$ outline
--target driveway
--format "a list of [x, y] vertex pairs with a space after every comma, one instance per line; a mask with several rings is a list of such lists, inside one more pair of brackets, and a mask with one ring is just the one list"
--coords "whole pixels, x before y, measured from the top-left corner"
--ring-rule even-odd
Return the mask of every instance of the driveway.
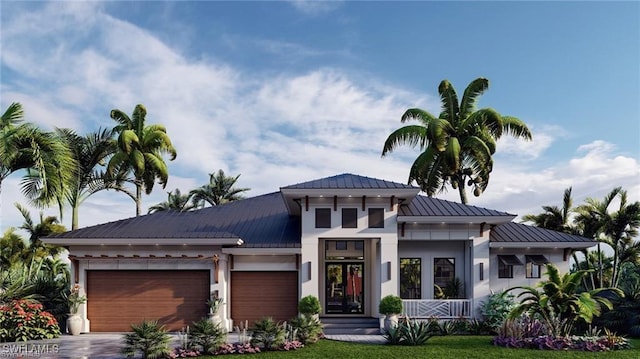
[[[13, 358], [64, 359], [119, 359], [124, 357], [119, 353], [123, 346], [123, 333], [101, 333], [99, 334], [82, 334], [77, 336], [63, 335], [56, 339], [40, 340], [24, 342], [8, 343], [0, 343], [0, 358]], [[178, 345], [179, 341], [177, 335], [172, 335], [172, 343], [170, 347], [172, 348]]]

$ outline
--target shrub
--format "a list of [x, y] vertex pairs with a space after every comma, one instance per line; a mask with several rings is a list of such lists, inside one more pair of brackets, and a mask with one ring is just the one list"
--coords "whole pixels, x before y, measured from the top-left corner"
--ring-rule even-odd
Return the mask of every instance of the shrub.
[[285, 341], [285, 329], [280, 323], [276, 323], [272, 318], [262, 318], [254, 323], [254, 327], [253, 336], [251, 340], [251, 344], [260, 346], [265, 350], [277, 350]]
[[310, 315], [301, 315], [291, 320], [291, 326], [295, 334], [293, 339], [300, 341], [304, 345], [317, 342], [323, 335], [323, 330], [322, 323], [316, 318]]
[[121, 353], [127, 357], [134, 357], [138, 352], [141, 353], [143, 359], [150, 358], [160, 358], [164, 356], [169, 356], [171, 352], [169, 348], [170, 337], [165, 328], [156, 321], [145, 321], [138, 324], [131, 325], [132, 332], [124, 335], [124, 347]]
[[227, 343], [218, 348], [216, 355], [233, 354], [252, 354], [261, 352], [260, 347], [252, 345], [248, 343], [240, 344], [242, 343]]
[[213, 322], [207, 318], [203, 318], [198, 321], [193, 323], [190, 334], [189, 343], [189, 347], [197, 349], [205, 354], [214, 354], [219, 347], [226, 342], [227, 332], [218, 324]]
[[397, 296], [393, 295], [387, 295], [381, 299], [379, 306], [379, 313], [387, 315], [398, 314], [402, 313], [403, 307], [401, 298]]
[[495, 293], [490, 295], [487, 301], [481, 303], [481, 312], [485, 325], [496, 334], [506, 319], [509, 313], [515, 306], [514, 295], [503, 292], [501, 293]]
[[304, 296], [300, 301], [298, 305], [298, 309], [301, 314], [312, 315], [319, 314], [322, 310], [320, 303], [318, 298], [312, 295]]
[[7, 341], [22, 341], [57, 338], [60, 334], [60, 331], [57, 320], [48, 312], [43, 310], [43, 306], [35, 302], [24, 300], [15, 300], [6, 305], [0, 306], [0, 342]]
[[387, 341], [388, 344], [395, 345], [409, 345], [413, 346], [420, 345], [424, 345], [428, 339], [435, 335], [438, 331], [438, 325], [436, 321], [417, 321], [406, 318], [400, 322], [398, 326], [390, 328], [384, 335], [384, 337]]

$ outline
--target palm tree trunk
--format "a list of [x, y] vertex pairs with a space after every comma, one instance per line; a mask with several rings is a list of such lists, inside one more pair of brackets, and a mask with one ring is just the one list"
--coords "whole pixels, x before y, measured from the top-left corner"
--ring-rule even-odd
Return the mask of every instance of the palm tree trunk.
[[468, 202], [467, 196], [466, 194], [465, 183], [464, 179], [460, 179], [462, 180], [458, 180], [458, 188], [462, 204], [467, 204]]
[[[572, 256], [575, 263], [576, 269], [576, 270], [580, 270], [583, 268], [580, 268], [580, 263], [576, 254], [576, 251], [572, 251]], [[585, 290], [589, 290], [586, 278], [583, 276], [581, 280], [582, 280], [583, 286]], [[585, 264], [586, 262], [586, 257], [585, 259]]]
[[79, 206], [79, 205], [80, 204], [74, 204], [72, 207], [72, 230], [76, 230], [78, 227]]
[[142, 184], [140, 181], [136, 180], [135, 182], [136, 186], [136, 200], [135, 198], [136, 206], [136, 217], [140, 216], [141, 212], [142, 200], [141, 201], [142, 195]]
[[614, 242], [614, 251], [613, 262], [612, 275], [610, 287], [617, 288], [618, 283], [619, 269], [620, 264], [619, 263], [619, 248], [618, 244]]
[[598, 254], [599, 276], [599, 288], [603, 288], [603, 276], [602, 259], [601, 244], [602, 243], [598, 242], [597, 247]]

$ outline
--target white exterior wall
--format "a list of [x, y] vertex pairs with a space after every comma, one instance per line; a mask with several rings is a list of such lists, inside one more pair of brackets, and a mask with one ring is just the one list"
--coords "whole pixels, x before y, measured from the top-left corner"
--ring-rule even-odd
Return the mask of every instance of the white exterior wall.
[[[491, 281], [491, 292], [500, 292], [515, 286], [534, 286], [540, 281], [545, 278], [544, 274], [545, 272], [544, 265], [541, 269], [541, 278], [526, 278], [525, 271], [526, 260], [524, 255], [543, 255], [558, 268], [561, 274], [567, 273], [570, 270], [569, 265], [569, 260], [564, 261], [564, 249], [542, 248], [491, 248], [491, 269], [490, 273]], [[524, 265], [519, 265], [513, 266], [513, 278], [498, 278], [498, 255], [516, 255]]]
[[[487, 300], [491, 292], [491, 279], [489, 273], [493, 269], [491, 265], [489, 244], [490, 238], [490, 230], [487, 228], [483, 228], [481, 235], [474, 238], [471, 253], [473, 266], [471, 271], [473, 286], [471, 296], [473, 300], [474, 315], [478, 317], [480, 308], [482, 302]], [[481, 277], [480, 272], [481, 267], [483, 267], [482, 281], [480, 278]]]
[[[366, 197], [365, 206], [362, 211], [362, 197], [338, 198], [336, 211], [334, 208], [334, 197], [323, 197], [321, 198], [309, 198], [309, 206], [308, 211], [303, 198], [301, 205], [301, 227], [302, 231], [301, 246], [301, 297], [312, 295], [316, 296], [324, 303], [324, 270], [324, 240], [365, 240], [365, 245], [366, 297], [369, 298], [365, 311], [366, 315], [376, 315], [379, 299], [388, 294], [398, 294], [398, 274], [397, 205], [390, 209], [390, 197]], [[315, 208], [331, 208], [331, 228], [315, 228], [315, 212]], [[342, 228], [342, 208], [358, 208], [357, 228]], [[369, 208], [384, 208], [384, 228], [369, 228], [368, 219]]]

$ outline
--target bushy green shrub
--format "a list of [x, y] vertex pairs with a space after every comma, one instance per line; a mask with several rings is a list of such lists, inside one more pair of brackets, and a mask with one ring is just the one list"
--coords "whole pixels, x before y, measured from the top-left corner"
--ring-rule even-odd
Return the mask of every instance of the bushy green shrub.
[[322, 323], [318, 319], [311, 315], [303, 315], [291, 319], [291, 326], [295, 332], [294, 339], [298, 340], [303, 344], [308, 344], [317, 342], [321, 338], [323, 334], [323, 330]]
[[387, 295], [380, 300], [379, 307], [379, 313], [387, 315], [394, 314], [398, 314], [402, 313], [403, 307], [401, 298], [397, 296], [393, 295]]
[[191, 349], [195, 349], [205, 354], [214, 354], [218, 349], [222, 345], [226, 342], [227, 336], [227, 332], [222, 328], [220, 324], [214, 323], [209, 318], [203, 318], [192, 323], [191, 331], [189, 334], [189, 346]]
[[139, 352], [143, 359], [150, 358], [148, 359], [161, 358], [170, 355], [171, 352], [169, 348], [170, 338], [165, 328], [156, 321], [151, 321], [145, 320], [138, 324], [131, 325], [131, 333], [124, 334], [124, 347], [122, 350], [122, 354], [127, 357], [135, 357]]
[[285, 341], [285, 330], [282, 324], [275, 322], [272, 318], [268, 317], [259, 320], [254, 323], [253, 333], [251, 341], [251, 344], [261, 346], [263, 350], [277, 350]]
[[48, 312], [43, 310], [43, 306], [39, 303], [25, 300], [13, 300], [7, 305], [0, 306], [0, 342], [22, 341], [57, 338], [60, 334], [60, 330], [57, 321], [53, 315]]
[[319, 300], [316, 296], [310, 295], [303, 297], [300, 301], [298, 305], [298, 309], [300, 313], [306, 315], [310, 315], [319, 314], [322, 310]]
[[481, 312], [485, 326], [494, 333], [497, 333], [507, 318], [508, 314], [515, 306], [514, 295], [504, 292], [496, 293], [490, 295], [487, 301], [481, 303]]

